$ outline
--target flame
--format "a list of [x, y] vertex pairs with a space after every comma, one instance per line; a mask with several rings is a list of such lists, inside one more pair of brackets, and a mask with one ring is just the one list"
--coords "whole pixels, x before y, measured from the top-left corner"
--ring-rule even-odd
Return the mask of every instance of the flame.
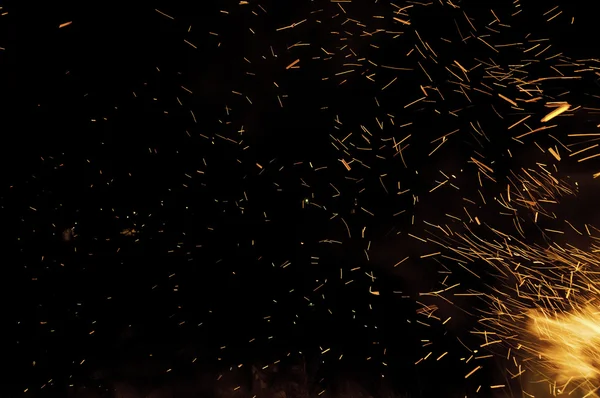
[[539, 362], [556, 382], [565, 385], [558, 389], [565, 393], [569, 384], [575, 382], [582, 382], [594, 384], [593, 388], [589, 390], [588, 395], [598, 390], [600, 377], [600, 309], [589, 305], [581, 309], [575, 310], [569, 313], [560, 313], [550, 314], [546, 311], [538, 309], [531, 311], [529, 315], [530, 320], [528, 330], [532, 337], [539, 347]]

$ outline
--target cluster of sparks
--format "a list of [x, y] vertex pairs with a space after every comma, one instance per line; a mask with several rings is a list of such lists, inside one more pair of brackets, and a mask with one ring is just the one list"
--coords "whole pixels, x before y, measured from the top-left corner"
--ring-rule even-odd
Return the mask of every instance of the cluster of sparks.
[[[461, 294], [481, 298], [484, 306], [475, 311], [479, 317], [479, 326], [474, 332], [484, 339], [480, 347], [487, 347], [508, 361], [507, 373], [510, 379], [522, 378], [527, 371], [538, 381], [546, 383], [544, 396], [570, 395], [576, 391], [592, 396], [598, 389], [598, 360], [599, 316], [597, 298], [599, 291], [597, 277], [597, 245], [591, 244], [591, 250], [581, 250], [568, 244], [563, 247], [555, 242], [541, 246], [532, 246], [514, 236], [510, 236], [491, 229], [496, 238], [487, 240], [479, 238], [475, 232], [457, 233], [446, 243], [437, 242], [451, 253], [442, 257], [454, 260], [463, 268], [478, 269], [472, 265], [482, 263], [488, 266], [485, 272], [492, 273], [499, 282], [496, 286], [489, 286], [487, 292], [472, 291]], [[527, 396], [534, 396], [531, 385], [524, 385], [523, 392]], [[432, 294], [441, 297], [448, 292], [448, 288]], [[507, 350], [501, 354], [498, 345]], [[449, 288], [458, 288], [458, 283]]]
[[[146, 65], [152, 76], [123, 88], [129, 99], [116, 103], [111, 98], [90, 117], [88, 129], [98, 141], [87, 154], [43, 154], [40, 175], [11, 184], [3, 196], [20, 222], [18, 241], [30, 293], [67, 272], [101, 272], [101, 262], [134, 263], [140, 247], [151, 247], [163, 263], [150, 284], [138, 288], [150, 296], [161, 293], [170, 307], [164, 322], [197, 334], [216, 326], [217, 302], [202, 308], [181, 298], [181, 292], [197, 290], [191, 267], [218, 269], [226, 283], [241, 283], [254, 269], [271, 274], [275, 285], [254, 331], [244, 326], [237, 342], [218, 341], [218, 351], [190, 356], [190, 364], [217, 360], [223, 369], [238, 370], [245, 362], [236, 355], [241, 346], [278, 346], [283, 328], [299, 328], [316, 310], [323, 318], [347, 319], [368, 331], [358, 343], [370, 346], [365, 358], [385, 378], [403, 378], [386, 370], [399, 360], [388, 352], [380, 320], [372, 313], [382, 301], [399, 299], [417, 307], [415, 315], [396, 314], [399, 323], [421, 330], [422, 357], [408, 358], [415, 367], [463, 368], [466, 396], [488, 396], [497, 392], [519, 396], [593, 396], [600, 388], [600, 257], [600, 231], [589, 221], [572, 216], [564, 203], [586, 194], [600, 171], [585, 172], [578, 180], [567, 174], [600, 156], [595, 81], [600, 72], [600, 60], [572, 58], [553, 32], [575, 28], [577, 20], [557, 5], [522, 0], [500, 2], [487, 10], [476, 4], [438, 0], [359, 4], [351, 0], [306, 2], [296, 5], [248, 1], [230, 2], [214, 15], [223, 31], [208, 31], [190, 17], [163, 9], [143, 10], [150, 23], [167, 32], [183, 63], [194, 65], [228, 62], [241, 76], [186, 76], [171, 66]], [[113, 168], [103, 159], [114, 155], [107, 131], [118, 128], [118, 117], [137, 105], [172, 129], [156, 142], [140, 142], [134, 155], [151, 166], [158, 187], [142, 203], [115, 200], [128, 185], [150, 184], [142, 169]], [[36, 303], [36, 323], [16, 319], [17, 333], [41, 335], [84, 333], [90, 340], [103, 338], [100, 313], [128, 295], [95, 288], [100, 297], [75, 297], [71, 307], [56, 309], [46, 296]], [[21, 389], [30, 394], [56, 386], [52, 360], [38, 353], [27, 359], [29, 366], [47, 368]], [[96, 198], [89, 203], [78, 203], [47, 182], [63, 178], [66, 169], [86, 172], [77, 195]], [[448, 328], [455, 322], [452, 307], [477, 323], [474, 329], [453, 332], [463, 352], [450, 351], [433, 326]], [[306, 145], [288, 120], [276, 126], [277, 111], [311, 125], [312, 120], [326, 120]], [[348, 348], [328, 340], [312, 348], [323, 362], [341, 362]], [[332, 308], [342, 289], [361, 303], [355, 308]], [[500, 380], [476, 379], [483, 369], [501, 363]], [[260, 139], [266, 126], [291, 138], [265, 143]], [[95, 366], [83, 350], [70, 360], [75, 368]], [[263, 365], [267, 368], [296, 355], [309, 355], [285, 350]], [[77, 34], [78, 20], [56, 23], [62, 34]], [[48, 249], [47, 241], [68, 245], [68, 256]], [[433, 265], [438, 281], [426, 280], [423, 263]], [[405, 287], [414, 281], [414, 291], [390, 289], [394, 281]], [[476, 347], [464, 342], [475, 334], [480, 344]], [[214, 104], [220, 113], [197, 104]], [[66, 320], [80, 326], [67, 330]], [[273, 248], [274, 236], [284, 249]], [[244, 37], [244, 49], [233, 43]], [[238, 385], [230, 393], [245, 393]], [[300, 227], [304, 219], [315, 226]], [[160, 372], [177, 373], [174, 366]], [[235, 25], [236, 38], [227, 31]], [[228, 378], [224, 370], [216, 381]]]

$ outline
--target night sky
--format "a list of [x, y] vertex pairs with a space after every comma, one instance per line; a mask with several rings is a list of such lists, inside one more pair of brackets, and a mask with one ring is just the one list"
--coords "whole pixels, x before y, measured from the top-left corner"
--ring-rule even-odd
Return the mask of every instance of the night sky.
[[[553, 235], [556, 224], [596, 225], [598, 158], [582, 159], [599, 152], [597, 148], [575, 153], [594, 144], [600, 113], [600, 89], [593, 3], [559, 1], [299, 1], [152, 1], [133, 6], [114, 2], [5, 2], [0, 10], [0, 56], [3, 133], [0, 214], [4, 231], [2, 269], [2, 397], [115, 396], [117, 382], [135, 385], [141, 398], [157, 388], [203, 380], [208, 396], [228, 377], [242, 387], [225, 396], [253, 397], [250, 368], [278, 365], [280, 374], [298, 363], [310, 368], [309, 396], [340, 396], [339, 385], [351, 379], [377, 398], [385, 388], [399, 396], [522, 396], [517, 383], [507, 382], [504, 360], [490, 357], [476, 375], [464, 378], [474, 365], [464, 362], [482, 338], [473, 332], [486, 301], [458, 294], [451, 301], [421, 294], [459, 283], [461, 292], [484, 290], [501, 283], [492, 272], [467, 270], [438, 255], [438, 235], [478, 229], [483, 240], [491, 228], [517, 236], [514, 219], [522, 223], [522, 239], [531, 244], [588, 244], [572, 230]], [[505, 215], [498, 201], [516, 175], [532, 169], [550, 173], [572, 188], [572, 194], [553, 204], [546, 218], [521, 210]], [[569, 103], [572, 109], [546, 123], [539, 122], [559, 100]], [[555, 148], [563, 157], [556, 159], [547, 148]], [[528, 134], [546, 124], [556, 127]]]

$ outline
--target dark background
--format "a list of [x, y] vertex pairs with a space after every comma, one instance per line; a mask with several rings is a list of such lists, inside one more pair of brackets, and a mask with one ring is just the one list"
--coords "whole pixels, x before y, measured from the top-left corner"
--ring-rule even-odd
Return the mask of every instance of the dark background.
[[[27, 389], [26, 396], [64, 396], [69, 388], [109, 389], [114, 379], [139, 379], [147, 385], [188, 378], [195, 372], [219, 373], [239, 364], [308, 363], [315, 373], [314, 394], [343, 379], [359, 379], [373, 395], [384, 380], [392, 380], [394, 391], [421, 396], [460, 396], [482, 384], [490, 385], [500, 372], [491, 365], [472, 386], [465, 386], [464, 375], [470, 368], [459, 362], [462, 348], [455, 336], [467, 342], [473, 319], [450, 307], [441, 310], [455, 319], [454, 326], [424, 328], [415, 323], [418, 293], [439, 287], [439, 265], [418, 258], [432, 250], [407, 237], [409, 232], [422, 237], [422, 219], [434, 222], [460, 207], [462, 193], [445, 191], [427, 195], [443, 173], [455, 173], [470, 197], [477, 196], [474, 172], [465, 166], [475, 149], [494, 162], [499, 181], [522, 164], [533, 164], [532, 143], [513, 147], [505, 128], [521, 117], [499, 122], [489, 105], [512, 114], [503, 101], [473, 94], [472, 105], [451, 91], [446, 71], [429, 63], [433, 80], [450, 97], [434, 110], [428, 105], [402, 108], [420, 95], [419, 84], [428, 84], [415, 61], [406, 56], [417, 38], [364, 37], [362, 27], [347, 27], [331, 16], [342, 12], [334, 2], [268, 1], [243, 6], [233, 2], [154, 2], [136, 6], [107, 2], [61, 3], [7, 2], [0, 23], [0, 57], [3, 106], [1, 196], [5, 248], [3, 266], [3, 375], [11, 395]], [[594, 58], [592, 4], [558, 2], [564, 18], [552, 26], [539, 16], [554, 5], [523, 2], [523, 14], [511, 19], [512, 2], [456, 2], [482, 27], [491, 21], [490, 7], [510, 22], [494, 42], [517, 42], [529, 33], [552, 40], [553, 50], [577, 59]], [[509, 66], [523, 59], [522, 49], [494, 53], [477, 43], [457, 41], [454, 19], [468, 32], [462, 11], [435, 4], [410, 11], [414, 28], [432, 44], [441, 36], [454, 39], [450, 46], [432, 45], [445, 65], [457, 59], [474, 67], [474, 57]], [[381, 139], [392, 129], [397, 140], [412, 133], [411, 147], [404, 153], [407, 168], [386, 142], [379, 159], [369, 152], [362, 159], [370, 169], [354, 164], [350, 174], [340, 165], [330, 134], [340, 138], [359, 131], [362, 124]], [[336, 54], [330, 61], [312, 59], [346, 45], [377, 63], [415, 68], [407, 73], [378, 69], [368, 64], [339, 86], [345, 57]], [[570, 102], [593, 106], [598, 89], [589, 73], [584, 81], [565, 81], [544, 86], [548, 100], [568, 89]], [[387, 3], [342, 4], [348, 13], [380, 29], [400, 29], [391, 19], [393, 8]], [[473, 119], [485, 126], [490, 140], [480, 147], [472, 135], [462, 133], [435, 156], [428, 157], [434, 139], [457, 128], [465, 129]], [[565, 122], [558, 135], [583, 130], [596, 118], [589, 112]], [[413, 365], [431, 349], [421, 347], [427, 339], [435, 340], [436, 357], [448, 350], [448, 361]], [[560, 170], [589, 182], [590, 169], [572, 162]], [[421, 197], [416, 207], [410, 194], [396, 196], [396, 181]], [[387, 113], [396, 115], [396, 124], [413, 123], [407, 130], [393, 131]], [[526, 67], [532, 78], [547, 75], [547, 67]], [[578, 216], [576, 205], [560, 206], [565, 218]], [[596, 203], [591, 183], [579, 203]], [[344, 44], [330, 31], [353, 31]], [[279, 33], [274, 29], [306, 19], [303, 25]], [[301, 58], [300, 69], [284, 70], [295, 58]], [[358, 75], [377, 72], [377, 85]], [[288, 47], [300, 41], [314, 44], [291, 51]], [[447, 112], [469, 105], [458, 119]], [[381, 88], [397, 75], [399, 80], [383, 92]], [[388, 182], [386, 193], [378, 178], [384, 173]], [[392, 266], [407, 256], [412, 258], [396, 269]], [[155, 12], [155, 8], [175, 17], [174, 21]], [[380, 133], [376, 117], [388, 126]], [[373, 23], [370, 15], [387, 15]], [[350, 239], [341, 218], [350, 226]], [[331, 183], [342, 193], [336, 198]], [[515, 157], [505, 157], [508, 146]], [[323, 243], [328, 238], [342, 243]]]

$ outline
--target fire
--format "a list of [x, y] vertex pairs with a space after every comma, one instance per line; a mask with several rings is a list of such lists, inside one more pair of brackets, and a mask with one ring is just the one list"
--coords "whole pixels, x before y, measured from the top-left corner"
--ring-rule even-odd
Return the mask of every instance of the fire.
[[[589, 384], [587, 396], [596, 396], [595, 392], [600, 388], [600, 307], [589, 305], [567, 313], [556, 313], [552, 314], [540, 309], [532, 310], [529, 315], [528, 331], [532, 338], [532, 342], [539, 346], [539, 363], [550, 377], [558, 383], [557, 393], [567, 393], [571, 390], [576, 389], [576, 385]], [[571, 384], [572, 388], [567, 388]]]

